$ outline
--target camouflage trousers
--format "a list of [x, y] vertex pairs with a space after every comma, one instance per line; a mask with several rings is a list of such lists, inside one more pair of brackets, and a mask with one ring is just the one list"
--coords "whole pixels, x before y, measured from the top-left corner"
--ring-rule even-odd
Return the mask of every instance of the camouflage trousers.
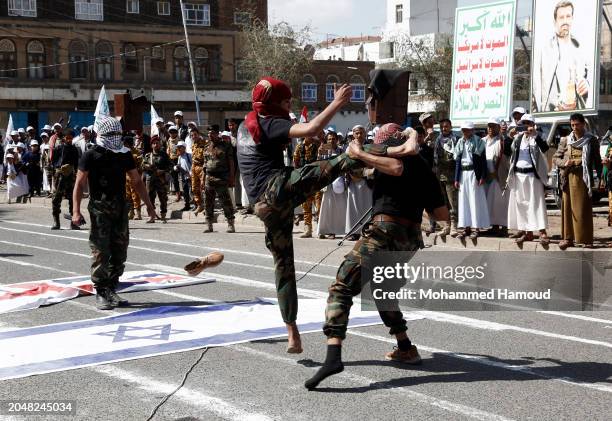
[[111, 201], [90, 199], [88, 207], [91, 223], [89, 242], [92, 253], [91, 277], [95, 287], [115, 287], [124, 271], [129, 239], [128, 204], [123, 200], [117, 200]]
[[125, 187], [126, 195], [126, 200], [130, 206], [134, 210], [140, 209], [141, 201], [140, 197], [136, 191], [132, 186], [129, 176], [126, 176], [126, 183]]
[[[326, 320], [323, 329], [324, 334], [329, 338], [333, 337], [345, 339], [348, 324], [350, 309], [353, 303], [353, 297], [360, 293], [365, 282], [362, 278], [362, 266], [367, 263], [365, 257], [375, 252], [388, 251], [416, 251], [423, 247], [422, 239], [419, 226], [409, 227], [394, 223], [386, 222], [377, 222], [365, 226], [361, 238], [355, 245], [352, 251], [346, 255], [344, 260], [337, 272], [336, 279], [330, 287], [325, 316]], [[389, 333], [393, 335], [407, 331], [406, 323], [397, 301], [382, 300], [374, 300], [384, 323], [389, 329]], [[399, 289], [403, 285], [393, 285]]]
[[64, 198], [68, 199], [69, 203], [69, 213], [72, 214], [73, 196], [72, 196], [76, 178], [75, 174], [67, 176], [62, 175], [60, 171], [55, 171], [54, 181], [55, 189], [52, 200], [52, 215], [59, 215], [61, 212], [61, 203]]
[[441, 187], [446, 206], [449, 210], [450, 216], [451, 221], [457, 222], [458, 214], [458, 190], [454, 187], [454, 183], [451, 181], [440, 181]]
[[294, 261], [293, 238], [292, 239], [294, 209], [342, 174], [354, 169], [362, 167], [361, 163], [350, 158], [344, 153], [332, 159], [310, 163], [298, 169], [287, 167], [269, 180], [265, 192], [254, 207], [255, 213], [264, 223], [266, 232], [266, 245], [274, 258], [276, 288], [282, 318], [288, 324], [296, 321], [298, 309], [298, 302]]
[[227, 178], [218, 178], [209, 174], [206, 176], [205, 195], [205, 206], [207, 222], [212, 223], [214, 216], [214, 206], [215, 198], [217, 195], [222, 206], [224, 214], [227, 221], [234, 221], [234, 210], [228, 187], [228, 182]]
[[205, 185], [205, 181], [206, 175], [204, 171], [203, 166], [194, 164], [192, 167], [191, 186], [195, 203], [197, 206], [201, 206], [203, 204], [202, 195], [202, 190]]
[[164, 216], [167, 212], [168, 196], [168, 186], [164, 178], [160, 177], [154, 177], [148, 176], [146, 179], [146, 184], [147, 190], [151, 203], [155, 204], [155, 198], [158, 197], [160, 204], [160, 211]]
[[318, 215], [322, 197], [322, 192], [318, 190], [318, 192], [311, 196], [307, 198], [305, 202], [302, 204], [304, 215], [304, 224], [307, 225], [312, 226], [313, 214], [313, 205], [317, 206], [315, 209], [315, 214]]

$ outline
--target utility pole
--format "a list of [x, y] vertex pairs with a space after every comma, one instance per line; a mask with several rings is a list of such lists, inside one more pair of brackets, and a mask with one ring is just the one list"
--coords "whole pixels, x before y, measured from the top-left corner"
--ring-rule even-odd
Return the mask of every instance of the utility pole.
[[198, 126], [201, 126], [200, 108], [199, 103], [196, 84], [194, 68], [189, 38], [187, 28], [185, 16], [185, 11], [184, 7], [183, 0], [180, 0], [180, 5], [182, 17], [182, 21], [184, 29], [186, 45], [187, 50], [189, 59], [190, 71], [195, 103], [196, 109]]

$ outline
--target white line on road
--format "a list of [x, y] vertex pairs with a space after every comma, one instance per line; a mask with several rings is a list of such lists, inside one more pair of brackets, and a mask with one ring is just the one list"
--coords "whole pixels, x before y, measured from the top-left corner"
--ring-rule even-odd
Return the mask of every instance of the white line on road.
[[[225, 248], [211, 247], [202, 246], [193, 244], [174, 242], [159, 240], [138, 237], [130, 235], [130, 240], [135, 240], [154, 243], [201, 249], [202, 250], [215, 251], [245, 255], [268, 259], [272, 260], [272, 256], [268, 254]], [[2, 222], [12, 224], [48, 228], [48, 225], [23, 222], [19, 221], [6, 220]], [[297, 263], [310, 265], [314, 265], [315, 262], [300, 260], [293, 260]], [[337, 269], [337, 265], [321, 264], [318, 266]], [[71, 231], [78, 234], [88, 234], [87, 230], [83, 230], [79, 231]]]
[[[200, 256], [170, 251], [132, 245], [127, 246], [132, 249], [157, 253], [162, 254], [177, 256], [184, 258], [191, 258], [196, 259], [202, 257]], [[21, 230], [2, 227], [0, 227], [1, 230], [4, 230], [37, 235], [74, 240], [78, 241], [87, 242], [89, 239], [56, 234], [42, 233], [34, 231]], [[223, 260], [224, 264], [265, 270], [274, 271], [274, 268], [270, 266], [266, 266]], [[335, 276], [322, 275], [313, 273], [309, 273], [308, 276], [320, 278], [328, 280], [334, 280]], [[296, 271], [296, 275], [302, 275], [306, 272]]]
[[612, 323], [612, 320], [596, 318], [588, 316], [581, 315], [569, 313], [565, 313], [556, 311], [538, 311], [538, 313], [546, 314], [576, 319], [581, 320], [594, 322], [599, 323]]
[[[240, 408], [220, 398], [211, 396], [189, 388], [183, 387], [173, 396], [192, 406], [215, 414], [223, 419], [241, 421], [270, 421], [273, 419], [268, 416], [263, 414], [250, 412]], [[156, 380], [145, 376], [141, 373], [132, 372], [109, 365], [89, 367], [89, 370], [135, 385], [140, 389], [150, 393], [159, 394], [168, 394], [172, 392], [176, 389], [176, 385]]]
[[66, 271], [59, 269], [54, 268], [35, 264], [34, 263], [26, 262], [14, 259], [2, 258], [0, 258], [0, 262], [5, 262], [11, 264], [28, 267], [32, 267], [49, 270], [55, 271], [61, 273], [69, 274], [74, 275], [78, 275], [78, 273], [70, 271]]
[[[395, 386], [387, 382], [381, 382], [364, 376], [358, 375], [344, 371], [336, 376], [355, 383], [374, 388], [386, 390], [388, 385], [391, 392], [403, 395], [413, 401], [440, 408], [453, 413], [458, 414], [479, 420], [504, 421], [509, 419], [502, 416], [475, 408], [441, 399], [405, 388]], [[241, 345], [230, 345], [229, 348], [256, 356], [262, 357], [272, 361], [280, 362], [288, 365], [304, 367], [298, 364], [295, 360], [277, 355], [253, 349], [247, 346]], [[313, 370], [319, 369], [314, 367]]]
[[[550, 332], [495, 322], [493, 322], [445, 313], [429, 311], [416, 311], [415, 313], [431, 320], [460, 325], [478, 329], [500, 331], [509, 330], [541, 336], [609, 348], [612, 348], [612, 343]], [[272, 290], [276, 290], [275, 285], [270, 283], [214, 273], [206, 271], [206, 275], [216, 277], [221, 282], [226, 282], [241, 285]], [[125, 262], [140, 267], [158, 269], [173, 272], [183, 273], [183, 269], [170, 266], [154, 264], [144, 265], [131, 262]], [[309, 296], [313, 298], [323, 298], [328, 297], [326, 293], [314, 290], [298, 288], [298, 294], [305, 296]], [[49, 252], [62, 253], [62, 250], [50, 249]], [[162, 294], [163, 291], [156, 290]], [[202, 299], [198, 297], [193, 298]]]
[[[582, 382], [566, 377], [551, 376], [540, 372], [535, 368], [508, 364], [498, 361], [494, 361], [482, 356], [468, 355], [426, 346], [422, 345], [418, 345], [419, 349], [432, 353], [436, 353], [480, 364], [508, 370], [520, 372], [542, 378], [558, 381], [576, 386], [587, 388], [604, 392], [612, 393], [612, 385], [600, 383], [592, 383]], [[393, 344], [397, 344], [397, 340], [351, 329], [346, 332], [352, 335], [388, 343]]]

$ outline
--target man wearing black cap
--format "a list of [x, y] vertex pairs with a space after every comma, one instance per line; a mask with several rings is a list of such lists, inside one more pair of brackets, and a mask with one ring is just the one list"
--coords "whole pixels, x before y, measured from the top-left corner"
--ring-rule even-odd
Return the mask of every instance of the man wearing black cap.
[[231, 233], [235, 232], [234, 223], [234, 210], [228, 188], [234, 187], [235, 179], [234, 173], [235, 169], [233, 150], [231, 143], [225, 142], [219, 137], [219, 125], [210, 125], [208, 129], [209, 144], [204, 154], [206, 175], [205, 186], [205, 200], [206, 216], [208, 227], [204, 232], [208, 233], [213, 231], [214, 209], [214, 205], [215, 197], [218, 195], [223, 208], [224, 214], [228, 224], [227, 232]]
[[[72, 129], [67, 129], [63, 137], [57, 138], [62, 142], [54, 146], [52, 153], [52, 160], [51, 164], [54, 169], [54, 180], [55, 190], [52, 201], [52, 213], [54, 222], [51, 229], [56, 230], [60, 229], [59, 217], [61, 210], [61, 203], [64, 198], [68, 198], [70, 211], [72, 214], [73, 202], [73, 196], [72, 196], [79, 159], [78, 149], [71, 143], [74, 137], [74, 133]], [[71, 222], [70, 229], [80, 229], [79, 226]]]

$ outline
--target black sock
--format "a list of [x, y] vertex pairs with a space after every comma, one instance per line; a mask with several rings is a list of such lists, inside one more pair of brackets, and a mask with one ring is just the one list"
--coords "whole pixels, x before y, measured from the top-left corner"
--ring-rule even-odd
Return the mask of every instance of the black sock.
[[398, 347], [400, 350], [405, 352], [410, 350], [412, 345], [412, 344], [409, 338], [405, 338], [407, 339], [402, 339], [397, 341], [398, 345]]
[[310, 390], [316, 388], [321, 381], [330, 376], [342, 372], [344, 368], [341, 358], [341, 353], [342, 345], [327, 345], [327, 355], [323, 365], [312, 378], [305, 382], [305, 387]]

